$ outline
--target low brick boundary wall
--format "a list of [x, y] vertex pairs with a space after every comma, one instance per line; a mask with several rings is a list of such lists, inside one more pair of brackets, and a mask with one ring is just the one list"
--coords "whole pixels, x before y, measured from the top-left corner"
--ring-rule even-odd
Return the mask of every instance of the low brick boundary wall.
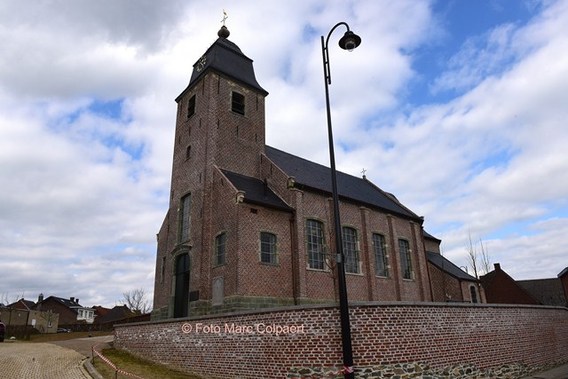
[[[448, 378], [516, 378], [540, 369], [568, 362], [568, 308], [554, 307], [421, 303], [359, 303], [350, 305], [353, 353], [357, 378], [419, 378], [423, 377]], [[321, 378], [342, 377], [337, 374], [342, 365], [341, 337], [338, 308], [330, 306], [305, 306], [226, 315], [122, 325], [115, 325], [115, 345], [142, 357], [209, 378]]]

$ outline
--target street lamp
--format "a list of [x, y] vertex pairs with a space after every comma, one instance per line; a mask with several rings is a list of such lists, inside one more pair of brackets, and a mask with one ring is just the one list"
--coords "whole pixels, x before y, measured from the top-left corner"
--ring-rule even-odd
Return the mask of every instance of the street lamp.
[[334, 212], [334, 224], [335, 238], [339, 293], [341, 327], [343, 354], [343, 370], [345, 378], [354, 378], [354, 374], [352, 350], [348, 304], [342, 241], [342, 235], [339, 208], [339, 200], [337, 186], [337, 175], [336, 170], [330, 106], [329, 95], [329, 86], [331, 82], [330, 66], [329, 62], [328, 45], [329, 39], [334, 30], [341, 25], [345, 26], [347, 30], [344, 35], [339, 41], [339, 46], [345, 50], [351, 51], [360, 45], [362, 39], [350, 30], [348, 24], [344, 22], [340, 22], [333, 27], [325, 39], [321, 36], [326, 101], [328, 132], [330, 160], [332, 188], [332, 193]]

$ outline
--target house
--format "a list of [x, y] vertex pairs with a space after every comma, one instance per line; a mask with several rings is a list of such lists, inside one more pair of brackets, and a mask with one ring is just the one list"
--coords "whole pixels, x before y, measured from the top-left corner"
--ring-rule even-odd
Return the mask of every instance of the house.
[[568, 307], [568, 267], [566, 267], [557, 275], [560, 280], [563, 288], [564, 294], [566, 301], [565, 306]]
[[33, 327], [41, 333], [56, 333], [59, 322], [59, 315], [49, 310], [45, 311], [35, 310], [35, 302], [22, 298], [6, 307], [0, 307], [0, 317], [7, 326], [17, 326], [22, 327], [27, 325]]
[[523, 280], [517, 281], [520, 286], [542, 305], [561, 306], [566, 306], [566, 300], [561, 281], [559, 278], [550, 278], [548, 279]]
[[554, 306], [568, 306], [568, 266], [558, 274], [557, 278], [553, 278], [517, 281], [517, 283], [527, 291], [534, 299], [538, 300], [540, 304]]
[[[169, 208], [158, 234], [153, 314], [153, 320], [297, 304], [337, 302], [338, 297], [335, 260], [330, 170], [326, 167], [265, 144], [265, 99], [268, 93], [256, 80], [252, 62], [229, 38], [229, 32], [224, 25], [218, 33], [218, 38], [196, 62], [188, 85], [176, 99], [177, 111]], [[463, 301], [481, 299], [476, 280], [439, 257], [439, 244], [425, 241], [424, 219], [402, 204], [394, 195], [384, 191], [365, 177], [356, 177], [338, 171], [337, 176], [347, 287], [350, 301], [447, 301], [446, 292], [433, 291], [431, 280], [445, 278], [451, 283], [453, 299]], [[428, 242], [430, 247], [428, 255], [425, 247]]]
[[81, 306], [78, 299], [71, 297], [68, 299], [54, 296], [50, 296], [44, 299], [41, 293], [35, 306], [35, 310], [48, 311], [59, 314], [59, 325], [69, 325], [83, 323], [92, 324], [94, 321], [94, 309]]
[[502, 269], [499, 263], [494, 263], [494, 270], [481, 277], [480, 279], [485, 292], [487, 303], [518, 304], [539, 304], [539, 301], [536, 299]]
[[29, 300], [24, 300], [26, 299], [22, 298], [17, 301], [11, 304], [7, 305], [8, 308], [24, 310], [30, 310], [34, 308], [35, 304], [34, 302]]
[[99, 324], [112, 323], [119, 323], [124, 320], [140, 315], [132, 311], [125, 305], [117, 305], [110, 309], [100, 306], [94, 307], [95, 311], [97, 315], [95, 319], [95, 323]]
[[111, 309], [98, 305], [100, 306], [93, 306], [92, 309], [94, 310], [95, 320], [94, 322], [96, 323], [100, 323], [100, 319], [110, 312]]

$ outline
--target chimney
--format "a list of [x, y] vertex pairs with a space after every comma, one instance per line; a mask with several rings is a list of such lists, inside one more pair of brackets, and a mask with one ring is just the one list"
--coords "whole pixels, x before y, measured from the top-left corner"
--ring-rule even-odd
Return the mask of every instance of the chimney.
[[43, 293], [40, 293], [38, 297], [38, 303], [40, 303], [44, 300], [44, 296]]
[[495, 272], [496, 271], [501, 271], [500, 263], [494, 263]]
[[75, 298], [77, 299], [75, 300], [78, 305], [79, 302], [79, 298]]
[[70, 297], [70, 301], [73, 302], [74, 302], [75, 298], [74, 297]]

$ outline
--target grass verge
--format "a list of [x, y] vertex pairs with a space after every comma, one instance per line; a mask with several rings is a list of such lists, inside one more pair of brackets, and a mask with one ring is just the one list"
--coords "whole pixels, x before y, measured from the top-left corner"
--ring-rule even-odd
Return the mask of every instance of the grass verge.
[[[202, 379], [201, 377], [195, 376], [171, 369], [137, 357], [125, 351], [112, 348], [102, 349], [102, 354], [107, 358], [115, 365], [119, 368], [126, 371], [137, 375], [146, 379]], [[98, 357], [95, 357], [93, 365], [96, 370], [106, 379], [126, 379], [130, 377], [119, 374], [115, 377], [115, 371]]]

